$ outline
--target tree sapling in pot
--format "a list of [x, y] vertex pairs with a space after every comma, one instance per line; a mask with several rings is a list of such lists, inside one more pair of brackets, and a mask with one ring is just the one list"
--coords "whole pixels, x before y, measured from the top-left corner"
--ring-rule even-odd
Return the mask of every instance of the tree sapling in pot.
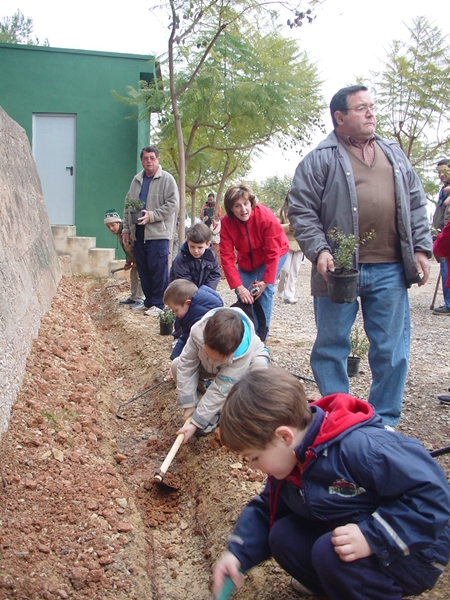
[[335, 242], [335, 247], [333, 251], [333, 259], [335, 267], [334, 271], [327, 271], [328, 294], [331, 301], [339, 303], [349, 303], [354, 301], [356, 297], [357, 283], [358, 275], [359, 271], [353, 266], [354, 255], [357, 247], [376, 237], [376, 233], [373, 229], [362, 234], [359, 238], [352, 234], [345, 234], [337, 226], [328, 232], [328, 237]]

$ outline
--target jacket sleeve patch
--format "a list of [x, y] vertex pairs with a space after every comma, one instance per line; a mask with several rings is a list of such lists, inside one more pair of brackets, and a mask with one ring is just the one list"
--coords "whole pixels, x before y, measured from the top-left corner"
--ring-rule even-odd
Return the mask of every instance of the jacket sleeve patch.
[[335, 495], [346, 497], [354, 497], [361, 494], [366, 492], [365, 488], [356, 486], [356, 484], [349, 482], [344, 479], [336, 479], [333, 483], [328, 489], [329, 493]]

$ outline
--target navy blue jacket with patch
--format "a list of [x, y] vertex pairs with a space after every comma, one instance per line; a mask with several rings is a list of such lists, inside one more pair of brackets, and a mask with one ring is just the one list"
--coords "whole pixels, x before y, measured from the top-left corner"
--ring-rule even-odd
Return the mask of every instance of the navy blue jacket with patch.
[[[448, 562], [450, 550], [450, 489], [444, 471], [417, 440], [384, 429], [381, 419], [368, 403], [345, 394], [333, 394], [312, 403], [313, 419], [302, 442], [294, 449], [299, 463], [285, 480], [278, 480], [270, 476], [263, 492], [245, 507], [229, 540], [229, 549], [239, 560], [244, 571], [271, 557], [269, 538], [270, 523], [284, 516], [294, 513], [307, 520], [328, 524], [330, 530], [349, 523], [357, 523], [367, 541], [378, 557], [381, 566], [398, 560], [408, 572], [414, 571], [414, 562], [408, 561], [409, 555], [419, 554], [425, 572], [427, 564], [437, 563], [444, 565]], [[412, 573], [417, 578], [423, 574]], [[276, 499], [271, 505], [270, 498]]]
[[190, 333], [192, 326], [204, 316], [209, 311], [215, 308], [223, 307], [223, 302], [221, 297], [217, 292], [206, 285], [202, 285], [193, 296], [188, 310], [185, 316], [177, 320], [182, 333], [178, 338], [169, 359], [173, 360], [180, 355], [185, 345]]
[[170, 283], [176, 279], [183, 279], [191, 281], [199, 287], [205, 285], [215, 290], [221, 277], [220, 267], [216, 257], [211, 247], [207, 248], [202, 256], [198, 258], [194, 258], [190, 253], [186, 241], [181, 246], [179, 254], [174, 259], [170, 271]]

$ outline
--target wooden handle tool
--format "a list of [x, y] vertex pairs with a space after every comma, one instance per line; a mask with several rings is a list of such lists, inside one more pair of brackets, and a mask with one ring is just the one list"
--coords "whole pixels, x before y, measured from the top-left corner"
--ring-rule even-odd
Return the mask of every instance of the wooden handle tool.
[[[185, 437], [183, 433], [180, 433], [177, 437], [170, 450], [167, 456], [161, 466], [156, 472], [154, 477], [156, 481], [162, 482], [167, 472]], [[190, 416], [184, 423], [183, 427], [185, 427], [191, 423], [192, 416]]]

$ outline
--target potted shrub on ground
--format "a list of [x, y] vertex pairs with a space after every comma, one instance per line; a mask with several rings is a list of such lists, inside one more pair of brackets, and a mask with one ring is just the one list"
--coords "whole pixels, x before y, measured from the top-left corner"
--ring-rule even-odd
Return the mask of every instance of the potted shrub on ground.
[[159, 315], [160, 331], [160, 335], [169, 335], [172, 333], [175, 319], [175, 315], [172, 310], [166, 307]]
[[356, 297], [358, 273], [357, 269], [353, 268], [353, 256], [357, 247], [362, 244], [376, 237], [376, 233], [373, 229], [364, 233], [358, 238], [352, 234], [345, 234], [337, 226], [328, 232], [328, 237], [337, 244], [333, 253], [333, 258], [336, 269], [332, 272], [327, 270], [327, 276], [328, 296], [332, 302], [341, 303], [349, 303], [354, 301]]
[[130, 199], [125, 202], [125, 207], [129, 212], [131, 216], [131, 222], [134, 224], [138, 224], [139, 219], [145, 215], [142, 209], [142, 202], [138, 199]]
[[357, 375], [359, 371], [360, 360], [366, 356], [370, 347], [370, 343], [365, 334], [364, 330], [359, 325], [354, 325], [350, 333], [351, 353], [347, 359], [347, 373], [350, 378]]

